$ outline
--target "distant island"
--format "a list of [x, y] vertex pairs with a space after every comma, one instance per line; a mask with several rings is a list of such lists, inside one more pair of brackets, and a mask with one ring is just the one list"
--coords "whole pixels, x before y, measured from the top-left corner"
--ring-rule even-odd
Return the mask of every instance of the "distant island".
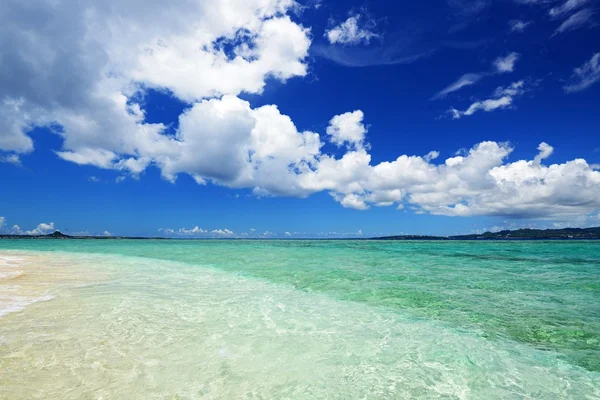
[[528, 229], [506, 230], [495, 232], [487, 232], [480, 234], [459, 235], [451, 236], [425, 236], [411, 235], [389, 236], [374, 238], [374, 240], [569, 240], [573, 239], [580, 240], [584, 239], [589, 240], [596, 240], [600, 239], [600, 227], [592, 227], [590, 228], [574, 228], [552, 229]]
[[[363, 240], [430, 240], [434, 241], [447, 240], [600, 240], [600, 227], [593, 227], [589, 228], [579, 228], [545, 229], [547, 230], [533, 229], [506, 230], [495, 232], [487, 232], [480, 234], [475, 234], [448, 236], [406, 235], [401, 235], [367, 238], [350, 238], [348, 239]], [[88, 239], [111, 240], [127, 239], [150, 240], [168, 240], [174, 238], [154, 237], [101, 236], [75, 236], [63, 234], [59, 230], [47, 235], [26, 235], [0, 234], [0, 239], [66, 239], [83, 240]]]
[[115, 239], [152, 239], [156, 240], [157, 239], [162, 240], [167, 238], [157, 237], [136, 237], [114, 236], [94, 236], [90, 235], [82, 236], [66, 235], [59, 231], [52, 232], [54, 233], [43, 235], [32, 235], [10, 234], [0, 234], [0, 239], [41, 239], [39, 240], [50, 239], [92, 239], [106, 240]]

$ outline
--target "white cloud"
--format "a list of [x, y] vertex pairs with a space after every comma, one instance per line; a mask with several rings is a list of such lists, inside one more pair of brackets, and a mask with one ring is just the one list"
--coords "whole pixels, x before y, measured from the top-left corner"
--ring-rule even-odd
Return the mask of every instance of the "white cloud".
[[457, 80], [436, 94], [432, 99], [437, 99], [442, 98], [451, 93], [461, 89], [461, 88], [475, 84], [486, 75], [482, 73], [468, 73], [463, 75]]
[[217, 229], [211, 231], [211, 234], [219, 235], [223, 236], [227, 236], [234, 235], [234, 232], [228, 229]]
[[363, 123], [364, 114], [360, 109], [352, 112], [348, 112], [343, 114], [334, 116], [330, 121], [326, 131], [330, 138], [331, 142], [339, 146], [346, 144], [358, 146], [361, 146], [364, 140], [367, 130]]
[[429, 162], [436, 159], [440, 156], [440, 152], [438, 151], [431, 151], [422, 158], [426, 161]]
[[511, 32], [515, 32], [519, 33], [524, 32], [527, 27], [532, 24], [532, 21], [512, 20], [510, 21], [509, 22], [509, 31]]
[[570, 83], [564, 86], [564, 90], [569, 93], [583, 90], [587, 88], [600, 80], [600, 53], [596, 53], [585, 63], [579, 67], [575, 68]]
[[535, 156], [533, 160], [533, 164], [538, 165], [540, 165], [542, 161], [543, 160], [547, 158], [552, 154], [554, 150], [553, 147], [544, 142], [543, 142], [538, 146], [539, 154]]
[[[232, 188], [247, 188], [259, 195], [305, 197], [324, 190], [345, 207], [364, 210], [373, 206], [411, 207], [420, 212], [448, 215], [504, 215], [547, 218], [587, 214], [599, 208], [600, 174], [580, 159], [549, 166], [541, 164], [549, 155], [549, 147], [540, 147], [540, 154], [531, 161], [504, 162], [513, 149], [507, 144], [488, 142], [476, 144], [470, 151], [435, 165], [436, 151], [424, 156], [402, 155], [372, 166], [362, 110], [333, 116], [325, 133], [299, 130], [289, 116], [282, 114], [275, 104], [255, 108], [238, 96], [242, 93], [261, 93], [267, 79], [285, 80], [306, 74], [310, 32], [286, 14], [296, 6], [291, 0], [226, 0], [177, 2], [164, 13], [164, 2], [139, 0], [95, 2], [84, 0], [60, 7], [62, 0], [4, 1], [4, 25], [0, 27], [0, 53], [9, 63], [0, 68], [0, 87], [6, 88], [0, 107], [0, 148], [9, 154], [26, 153], [33, 150], [33, 143], [27, 134], [29, 127], [45, 125], [63, 139], [63, 148], [56, 154], [66, 161], [120, 171], [119, 176], [139, 175], [152, 165], [158, 168], [164, 178], [174, 183], [179, 175], [188, 174], [199, 184], [214, 184]], [[145, 123], [145, 109], [134, 99], [147, 88], [166, 90], [190, 105], [179, 117], [179, 127], [174, 136], [166, 134], [164, 125]], [[498, 90], [489, 99], [473, 103], [466, 111], [454, 111], [458, 117], [509, 106], [524, 90], [522, 81]], [[207, 230], [196, 228], [164, 229], [164, 234], [235, 235], [228, 229]], [[325, 152], [325, 142], [346, 146], [339, 157]], [[39, 224], [38, 232], [54, 229], [53, 224]]]
[[283, 233], [287, 236], [291, 236], [293, 235], [289, 232], [288, 232]]
[[22, 232], [21, 228], [17, 225], [16, 224], [12, 226], [11, 232], [14, 234], [21, 234]]
[[[44, 235], [50, 233], [54, 230], [55, 230], [54, 223], [52, 222], [50, 223], [40, 223], [36, 228], [32, 230], [27, 231], [23, 232], [28, 235]], [[12, 228], [14, 231], [16, 227], [19, 232], [20, 230], [19, 226], [14, 225], [16, 226]]]
[[21, 164], [21, 162], [19, 156], [16, 154], [8, 154], [6, 155], [0, 155], [0, 162], [8, 163], [20, 166]]
[[378, 34], [372, 31], [376, 26], [376, 22], [368, 17], [360, 14], [356, 14], [351, 16], [343, 22], [329, 29], [325, 32], [325, 36], [331, 44], [341, 44], [354, 45], [362, 43], [367, 44], [374, 38], [381, 38]]
[[559, 6], [552, 7], [549, 11], [549, 15], [554, 18], [563, 16], [587, 4], [590, 0], [569, 0]]
[[0, 74], [0, 85], [4, 90], [0, 105], [0, 149], [16, 153], [26, 153], [33, 150], [33, 142], [27, 133], [34, 126], [55, 126], [54, 132], [63, 138], [63, 149], [56, 154], [64, 159], [76, 163], [139, 173], [149, 162], [169, 151], [177, 151], [170, 138], [163, 134], [165, 125], [144, 123], [145, 112], [134, 99], [135, 94], [148, 88], [165, 89], [180, 99], [190, 102], [226, 94], [261, 93], [268, 78], [283, 80], [306, 75], [310, 32], [290, 19], [287, 13], [297, 5], [293, 0], [218, 0], [207, 2], [185, 1], [169, 6], [168, 12], [164, 12], [164, 4], [157, 0], [104, 1], [100, 4], [91, 0], [77, 2], [38, 0], [26, 2], [7, 0], [3, 5], [3, 25], [0, 29], [0, 53], [5, 61]]
[[191, 236], [202, 236], [211, 235], [226, 236], [230, 236], [235, 234], [234, 232], [228, 229], [215, 229], [211, 231], [196, 226], [193, 228], [181, 228], [177, 230], [170, 228], [159, 228], [159, 232], [160, 232], [166, 235], [170, 235]]
[[100, 179], [98, 177], [94, 176], [90, 176], [89, 178], [88, 176], [88, 181], [95, 183], [101, 182], [100, 181]]
[[594, 13], [591, 9], [587, 8], [577, 12], [564, 21], [556, 30], [553, 36], [558, 34], [577, 29], [590, 25], [592, 22], [592, 18]]
[[494, 66], [497, 72], [500, 73], [513, 72], [516, 61], [518, 60], [520, 56], [518, 53], [512, 52], [506, 56], [497, 58], [494, 62]]
[[507, 164], [503, 162], [513, 150], [509, 145], [492, 142], [483, 142], [472, 148], [466, 155], [450, 158], [440, 165], [435, 165], [418, 156], [400, 156], [396, 161], [370, 166], [370, 156], [363, 150], [349, 152], [340, 159], [325, 158], [317, 170], [306, 173], [301, 178], [302, 185], [313, 190], [329, 190], [335, 199], [345, 207], [362, 210], [374, 205], [411, 204], [418, 211], [439, 215], [461, 216], [482, 215], [496, 215], [529, 218], [551, 218], [585, 214], [592, 212], [600, 206], [600, 173], [592, 170], [584, 160], [574, 160], [563, 164], [546, 167], [540, 163], [551, 154], [552, 148], [544, 143], [539, 146], [540, 152], [532, 161], [519, 161]]
[[103, 233], [104, 236], [112, 236], [112, 235], [109, 231], [105, 230]]
[[514, 71], [514, 67], [520, 56], [518, 53], [512, 52], [506, 56], [497, 58], [493, 63], [493, 71], [489, 72], [471, 73], [464, 74], [458, 79], [432, 97], [432, 100], [443, 98], [449, 94], [476, 83], [485, 77], [496, 74], [500, 74]]
[[[195, 226], [195, 227], [191, 229], [181, 228], [177, 231], [178, 234], [183, 235], [197, 235], [204, 234], [208, 233], [208, 231], [198, 227], [199, 226]], [[170, 233], [173, 233], [173, 229], [169, 230]]]
[[5, 225], [6, 221], [6, 218], [2, 216], [0, 216], [0, 228], [1, 228]]
[[478, 111], [490, 112], [499, 109], [506, 108], [512, 105], [514, 98], [523, 94], [525, 90], [523, 89], [524, 85], [523, 81], [513, 82], [509, 87], [499, 87], [495, 92], [493, 98], [475, 102], [469, 106], [468, 110], [462, 111], [453, 108], [451, 111], [453, 119], [458, 119], [464, 116], [468, 116], [472, 115]]

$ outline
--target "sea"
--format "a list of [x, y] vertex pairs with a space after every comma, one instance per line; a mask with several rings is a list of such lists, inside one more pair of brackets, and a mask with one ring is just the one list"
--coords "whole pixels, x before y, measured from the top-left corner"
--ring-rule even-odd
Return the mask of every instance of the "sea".
[[512, 399], [600, 399], [600, 241], [409, 241], [323, 240], [8, 240], [0, 240], [0, 399]]

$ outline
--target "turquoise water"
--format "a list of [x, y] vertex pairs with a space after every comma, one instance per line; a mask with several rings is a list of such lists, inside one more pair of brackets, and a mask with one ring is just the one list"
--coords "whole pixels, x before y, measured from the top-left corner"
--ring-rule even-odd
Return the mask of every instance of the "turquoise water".
[[[7, 398], [88, 398], [600, 398], [600, 242], [424, 242], [323, 241], [0, 241], [0, 256], [15, 257], [10, 268], [26, 271], [17, 278], [4, 279], [18, 297], [19, 279], [37, 302], [25, 299], [0, 319], [0, 370], [9, 372], [0, 376], [0, 397]], [[30, 286], [25, 285], [39, 264], [58, 275], [39, 274]], [[71, 397], [64, 394], [65, 387], [74, 387]]]

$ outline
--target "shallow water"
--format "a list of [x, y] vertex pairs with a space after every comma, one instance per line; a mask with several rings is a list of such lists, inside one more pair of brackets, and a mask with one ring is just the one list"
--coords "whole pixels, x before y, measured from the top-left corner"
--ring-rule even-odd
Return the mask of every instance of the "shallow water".
[[600, 242], [392, 242], [340, 241], [0, 241], [0, 305], [6, 311], [0, 322], [0, 399], [61, 398], [67, 399], [154, 398], [449, 398], [600, 398]]

